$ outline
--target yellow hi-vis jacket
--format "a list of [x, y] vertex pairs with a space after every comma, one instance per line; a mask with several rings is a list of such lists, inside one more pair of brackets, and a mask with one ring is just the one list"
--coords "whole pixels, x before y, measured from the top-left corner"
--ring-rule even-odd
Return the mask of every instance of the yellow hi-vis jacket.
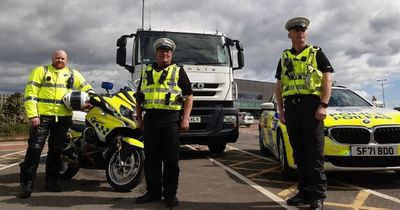
[[[179, 72], [181, 67], [175, 64], [172, 64], [164, 69], [158, 72], [153, 69], [152, 65], [148, 65], [146, 69], [142, 73], [142, 77], [141, 90], [144, 95], [144, 100], [143, 107], [148, 110], [151, 109], [176, 110], [180, 110], [182, 106], [182, 102], [178, 98], [182, 95], [182, 91], [178, 84], [179, 76]], [[165, 80], [160, 84], [160, 77], [165, 77]]]
[[282, 74], [281, 72], [282, 94], [284, 96], [288, 96], [298, 94], [312, 94], [320, 96], [322, 88], [322, 72], [316, 68], [318, 68], [316, 58], [316, 53], [319, 48], [313, 46], [309, 46], [300, 53], [301, 54], [296, 55], [292, 54], [289, 49], [283, 51], [281, 60]]
[[24, 104], [26, 113], [28, 119], [42, 115], [51, 116], [72, 116], [72, 111], [66, 108], [63, 102], [63, 96], [68, 92], [73, 90], [67, 87], [67, 82], [71, 75], [72, 74], [74, 81], [73, 88], [81, 91], [86, 92], [93, 90], [91, 85], [87, 83], [83, 77], [79, 72], [68, 67], [61, 69], [57, 69], [50, 65], [40, 66], [33, 69], [29, 77], [25, 90], [25, 100]]

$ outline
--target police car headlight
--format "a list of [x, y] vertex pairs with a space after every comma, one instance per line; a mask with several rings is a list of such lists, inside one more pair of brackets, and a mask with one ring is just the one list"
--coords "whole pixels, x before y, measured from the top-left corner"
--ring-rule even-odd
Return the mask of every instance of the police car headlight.
[[223, 122], [226, 123], [236, 123], [237, 121], [237, 116], [235, 115], [224, 115]]

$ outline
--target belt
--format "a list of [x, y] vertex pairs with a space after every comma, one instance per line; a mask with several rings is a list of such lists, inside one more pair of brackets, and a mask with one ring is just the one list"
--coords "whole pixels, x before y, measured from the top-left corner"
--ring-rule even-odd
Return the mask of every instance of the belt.
[[295, 104], [299, 104], [303, 102], [304, 101], [310, 100], [314, 100], [319, 101], [319, 97], [315, 95], [302, 95], [299, 94], [295, 95], [287, 96], [284, 98], [286, 103]]
[[292, 104], [297, 104], [301, 103], [302, 99], [300, 98], [292, 98], [292, 99], [287, 101]]

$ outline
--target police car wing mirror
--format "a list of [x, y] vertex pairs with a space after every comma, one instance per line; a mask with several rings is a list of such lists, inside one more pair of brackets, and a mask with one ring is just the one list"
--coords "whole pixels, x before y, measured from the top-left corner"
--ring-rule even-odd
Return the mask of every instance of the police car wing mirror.
[[270, 102], [265, 102], [267, 103], [262, 103], [261, 106], [261, 110], [276, 110], [275, 105], [274, 103]]

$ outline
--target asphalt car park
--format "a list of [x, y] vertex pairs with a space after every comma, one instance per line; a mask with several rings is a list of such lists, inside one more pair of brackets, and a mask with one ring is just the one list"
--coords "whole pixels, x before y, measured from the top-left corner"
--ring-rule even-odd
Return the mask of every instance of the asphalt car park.
[[[259, 150], [257, 126], [240, 128], [240, 135], [237, 143], [229, 145], [223, 154], [211, 154], [206, 146], [194, 145], [186, 145], [181, 148], [181, 170], [180, 185], [178, 195], [181, 201], [180, 205], [173, 209], [306, 209], [307, 205], [296, 208], [286, 206], [284, 200], [296, 193], [296, 183], [295, 178], [286, 178], [281, 175], [278, 161], [271, 155], [262, 155]], [[4, 169], [0, 170], [0, 200], [3, 209], [72, 209], [166, 209], [162, 202], [140, 205], [135, 204], [133, 199], [145, 192], [144, 182], [129, 193], [120, 193], [112, 191], [105, 178], [104, 172], [93, 170], [82, 170], [70, 181], [63, 181], [64, 191], [60, 193], [52, 193], [43, 191], [44, 169], [44, 158], [39, 168], [35, 192], [31, 199], [25, 200], [16, 199], [15, 195], [18, 189], [18, 163], [23, 157], [25, 148], [23, 142], [19, 147], [10, 145], [5, 146], [0, 143], [1, 156], [0, 161]], [[400, 204], [400, 178], [392, 171], [381, 171], [379, 172], [328, 172], [328, 195], [325, 205], [325, 209], [397, 209]]]

